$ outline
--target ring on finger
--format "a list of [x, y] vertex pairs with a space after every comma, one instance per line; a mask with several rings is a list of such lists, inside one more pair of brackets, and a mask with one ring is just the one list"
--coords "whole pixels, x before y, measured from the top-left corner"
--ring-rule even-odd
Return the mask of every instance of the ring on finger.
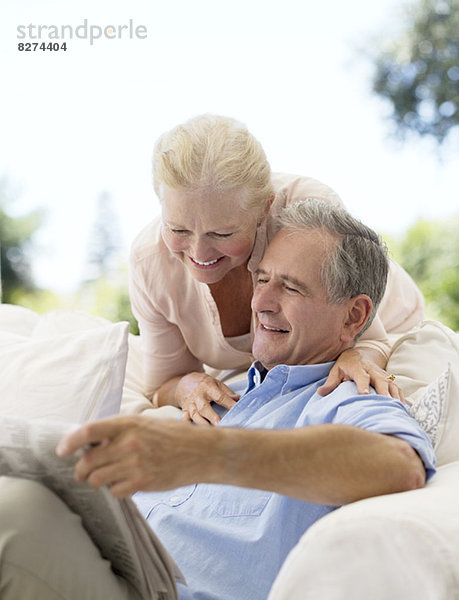
[[395, 375], [391, 374], [389, 374], [387, 378], [387, 380], [392, 382], [395, 381], [396, 377]]

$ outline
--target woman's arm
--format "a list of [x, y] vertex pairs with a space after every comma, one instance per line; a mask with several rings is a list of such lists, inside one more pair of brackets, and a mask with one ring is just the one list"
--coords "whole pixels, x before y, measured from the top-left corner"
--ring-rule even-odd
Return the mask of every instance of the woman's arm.
[[160, 311], [156, 309], [151, 298], [144, 289], [142, 278], [133, 265], [130, 281], [130, 295], [132, 310], [139, 324], [144, 380], [144, 394], [152, 403], [155, 408], [168, 405], [182, 408], [182, 418], [186, 421], [193, 421], [200, 424], [216, 424], [221, 419], [212, 408], [210, 403], [215, 402], [229, 409], [240, 398], [225, 385], [204, 372], [202, 362], [191, 353], [178, 326], [168, 321]]
[[150, 298], [135, 281], [131, 279], [130, 286], [130, 296], [132, 311], [139, 325], [144, 381], [144, 394], [151, 400], [159, 388], [166, 382], [178, 375], [194, 371], [203, 371], [203, 364], [190, 351], [178, 327], [174, 324], [169, 322], [160, 311], [155, 308]]
[[404, 334], [420, 323], [425, 317], [425, 311], [424, 298], [422, 293], [410, 275], [396, 262], [390, 260], [390, 266], [388, 280], [385, 294], [378, 309], [378, 313], [388, 335], [390, 336]]
[[390, 353], [391, 345], [389, 341], [389, 336], [393, 342], [397, 334], [402, 334], [420, 323], [424, 317], [424, 303], [422, 294], [412, 279], [398, 264], [391, 261], [388, 282], [383, 300], [371, 325], [356, 343], [354, 349], [346, 351], [339, 357], [326, 382], [319, 390], [320, 395], [326, 395], [335, 389], [341, 382], [349, 379], [355, 381], [360, 393], [366, 393], [370, 385], [380, 394], [403, 400], [403, 392], [389, 376], [385, 369]]

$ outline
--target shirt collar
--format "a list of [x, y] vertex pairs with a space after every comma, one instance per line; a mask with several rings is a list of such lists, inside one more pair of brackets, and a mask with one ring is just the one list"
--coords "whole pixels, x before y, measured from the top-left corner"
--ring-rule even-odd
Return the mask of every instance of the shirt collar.
[[309, 365], [300, 365], [290, 366], [281, 364], [274, 367], [268, 371], [259, 361], [255, 361], [250, 368], [248, 374], [248, 390], [257, 387], [263, 383], [277, 379], [280, 375], [288, 384], [289, 390], [301, 388], [327, 377], [335, 361]]

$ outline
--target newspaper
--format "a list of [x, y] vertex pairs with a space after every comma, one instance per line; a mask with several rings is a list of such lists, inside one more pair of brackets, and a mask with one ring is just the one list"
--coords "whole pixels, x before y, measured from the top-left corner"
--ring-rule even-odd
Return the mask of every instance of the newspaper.
[[74, 465], [83, 451], [62, 459], [55, 454], [56, 445], [63, 436], [77, 425], [39, 420], [25, 420], [18, 417], [2, 417], [0, 428], [0, 474], [32, 479], [43, 483], [65, 502], [71, 510], [80, 515], [84, 526], [99, 549], [102, 556], [111, 562], [113, 571], [125, 578], [143, 600], [178, 600], [175, 581], [186, 583], [178, 568], [151, 529], [130, 498], [115, 499], [106, 487], [94, 490], [85, 483], [75, 481], [73, 474]]

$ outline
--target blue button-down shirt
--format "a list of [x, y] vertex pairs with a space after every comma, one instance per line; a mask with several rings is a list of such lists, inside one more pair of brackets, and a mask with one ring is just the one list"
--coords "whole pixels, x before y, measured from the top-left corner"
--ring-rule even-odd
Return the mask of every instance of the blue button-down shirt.
[[[134, 496], [135, 502], [178, 565], [187, 580], [188, 588], [178, 584], [180, 600], [266, 600], [272, 584], [289, 551], [295, 546], [304, 532], [316, 521], [335, 508], [311, 503], [266, 491], [211, 484], [189, 485], [172, 491], [139, 493]], [[425, 465], [428, 477], [433, 474], [435, 462], [434, 453], [428, 437], [399, 401], [376, 395], [358, 395], [354, 382], [343, 383], [332, 393], [322, 398], [315, 391], [325, 380], [333, 363], [305, 366], [277, 366], [265, 374], [255, 363], [249, 371], [247, 389], [235, 406], [223, 415], [219, 426], [272, 429], [295, 428], [327, 423], [335, 423], [356, 426], [375, 432], [394, 435], [406, 441], [417, 450]]]

